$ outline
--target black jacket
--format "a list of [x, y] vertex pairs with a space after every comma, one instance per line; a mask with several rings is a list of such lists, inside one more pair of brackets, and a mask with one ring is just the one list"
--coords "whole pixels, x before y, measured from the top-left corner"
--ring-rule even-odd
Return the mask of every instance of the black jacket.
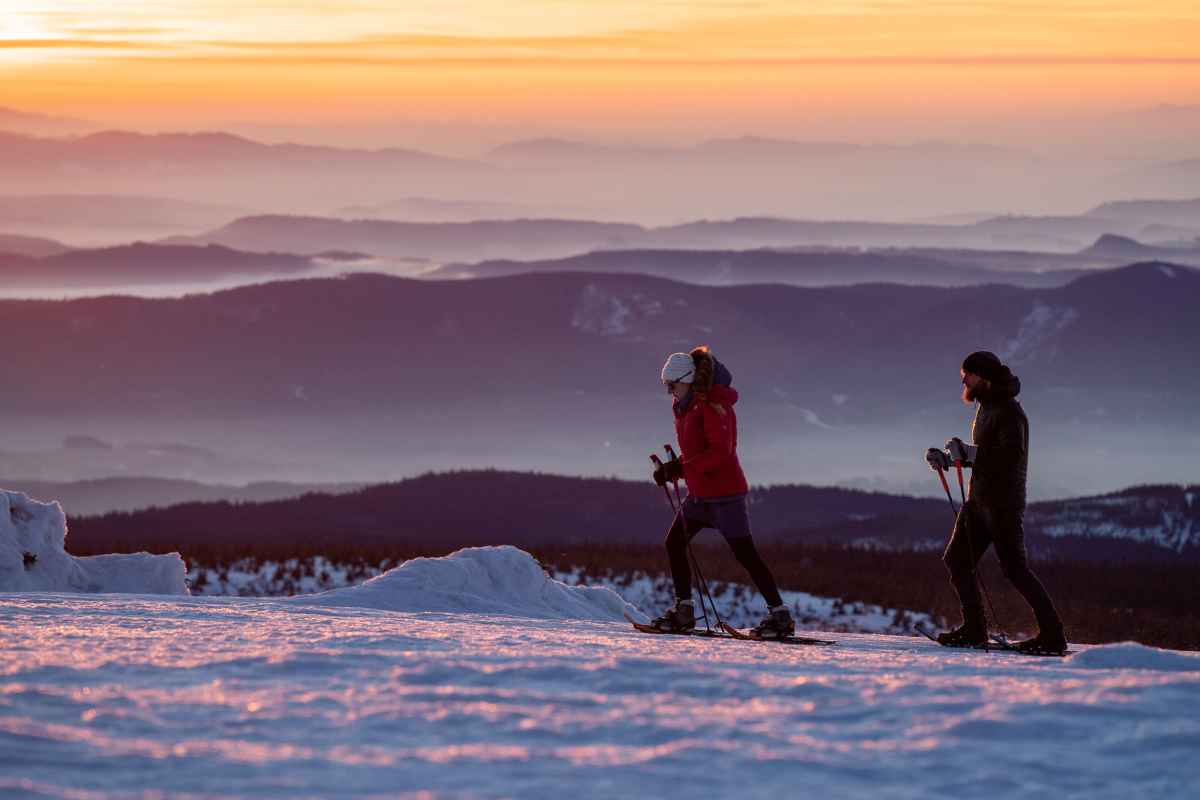
[[1009, 381], [993, 383], [988, 393], [980, 397], [972, 431], [973, 442], [978, 448], [970, 482], [970, 497], [972, 502], [998, 512], [1021, 513], [1025, 509], [1029, 435], [1028, 419], [1016, 397], [1020, 390], [1020, 381], [1015, 375]]

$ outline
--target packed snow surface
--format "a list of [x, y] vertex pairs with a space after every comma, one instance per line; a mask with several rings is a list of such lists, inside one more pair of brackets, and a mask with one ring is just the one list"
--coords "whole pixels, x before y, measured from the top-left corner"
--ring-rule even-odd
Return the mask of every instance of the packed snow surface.
[[639, 634], [621, 619], [619, 600], [556, 583], [526, 567], [533, 560], [512, 548], [489, 548], [405, 565], [362, 587], [291, 600], [24, 593], [0, 596], [0, 796], [104, 799], [139, 797], [685, 797], [1001, 797], [1172, 798], [1190, 796], [1200, 779], [1200, 656], [1128, 644], [1088, 648], [1062, 660], [944, 649], [923, 638], [833, 633], [839, 644], [826, 648]]
[[146, 553], [75, 557], [65, 551], [67, 528], [65, 515], [59, 504], [38, 502], [21, 493], [0, 490], [0, 592], [26, 592], [30, 591], [155, 594], [188, 594], [185, 564], [179, 554], [155, 555]]

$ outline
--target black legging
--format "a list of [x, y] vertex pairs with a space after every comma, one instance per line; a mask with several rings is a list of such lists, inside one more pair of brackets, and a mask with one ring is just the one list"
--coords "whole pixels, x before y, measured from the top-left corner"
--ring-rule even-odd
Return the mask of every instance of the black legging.
[[[665, 542], [677, 599], [690, 600], [692, 596], [691, 570], [687, 553], [688, 542], [703, 528], [688, 525], [682, 514], [677, 514], [668, 532]], [[770, 608], [783, 604], [772, 574], [758, 552], [750, 535], [726, 540], [739, 563], [746, 569]]]
[[951, 581], [958, 594], [963, 608], [982, 610], [982, 601], [976, 575], [976, 566], [989, 545], [994, 545], [1004, 574], [1033, 610], [1040, 629], [1045, 630], [1062, 625], [1059, 616], [1047, 591], [1028, 565], [1023, 528], [1023, 514], [998, 512], [968, 502], [960, 512], [950, 541], [943, 555], [943, 559], [950, 573]]

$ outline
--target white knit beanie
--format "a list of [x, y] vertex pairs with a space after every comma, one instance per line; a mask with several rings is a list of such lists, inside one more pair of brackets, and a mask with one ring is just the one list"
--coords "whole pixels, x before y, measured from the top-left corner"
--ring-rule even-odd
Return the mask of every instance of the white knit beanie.
[[690, 384], [694, 381], [695, 367], [692, 357], [686, 353], [677, 352], [670, 355], [662, 368], [661, 379], [663, 383], [675, 382]]

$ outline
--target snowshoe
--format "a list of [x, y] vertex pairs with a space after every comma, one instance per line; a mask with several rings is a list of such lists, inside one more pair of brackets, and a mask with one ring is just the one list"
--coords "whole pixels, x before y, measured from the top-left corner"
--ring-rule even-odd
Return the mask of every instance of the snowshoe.
[[692, 602], [677, 601], [675, 605], [658, 618], [652, 620], [651, 625], [662, 632], [681, 633], [693, 631], [696, 626], [694, 608]]
[[1014, 645], [1015, 649], [1023, 653], [1034, 655], [1064, 655], [1069, 647], [1063, 629], [1060, 625], [1040, 630], [1034, 638], [1019, 642]]
[[792, 636], [796, 630], [793, 618], [787, 608], [781, 608], [770, 613], [756, 626], [750, 630], [750, 636], [761, 639], [780, 639]]
[[983, 647], [989, 645], [989, 640], [986, 619], [981, 609], [968, 608], [963, 611], [963, 623], [957, 628], [951, 631], [938, 634], [936, 640], [940, 645], [948, 647]]

